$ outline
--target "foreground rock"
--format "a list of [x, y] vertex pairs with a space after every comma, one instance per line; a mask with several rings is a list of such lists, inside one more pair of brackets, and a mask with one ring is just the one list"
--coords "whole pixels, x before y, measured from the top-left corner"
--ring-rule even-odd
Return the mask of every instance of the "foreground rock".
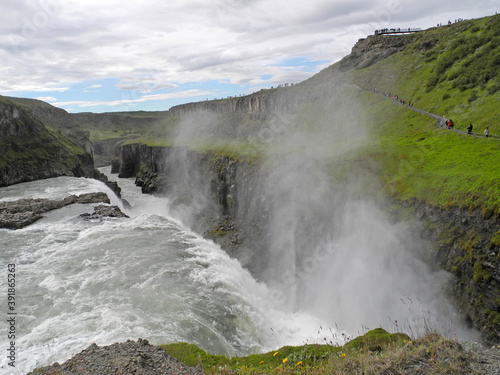
[[69, 196], [62, 200], [38, 199], [22, 199], [15, 201], [0, 202], [0, 228], [15, 229], [19, 229], [29, 225], [43, 217], [42, 214], [48, 211], [61, 208], [68, 205], [76, 203], [86, 204], [95, 203], [110, 203], [108, 196], [102, 192], [82, 194], [78, 196], [74, 195]]
[[176, 359], [170, 356], [162, 349], [158, 346], [150, 345], [147, 340], [139, 339], [137, 342], [129, 340], [123, 343], [116, 343], [110, 346], [100, 347], [94, 344], [62, 364], [56, 363], [50, 366], [37, 369], [27, 375], [44, 374], [98, 374], [102, 375], [115, 374], [135, 374], [139, 375], [182, 374], [191, 375], [204, 374], [203, 370], [198, 367], [189, 367], [181, 363]]
[[128, 216], [121, 211], [118, 206], [112, 206], [101, 205], [94, 207], [94, 211], [92, 214], [88, 213], [81, 214], [80, 217], [86, 220], [101, 220], [106, 217], [117, 218], [128, 218]]
[[475, 355], [477, 359], [472, 365], [472, 367], [477, 373], [485, 375], [500, 375], [500, 345], [494, 346], [488, 348], [481, 346], [471, 344], [467, 349]]

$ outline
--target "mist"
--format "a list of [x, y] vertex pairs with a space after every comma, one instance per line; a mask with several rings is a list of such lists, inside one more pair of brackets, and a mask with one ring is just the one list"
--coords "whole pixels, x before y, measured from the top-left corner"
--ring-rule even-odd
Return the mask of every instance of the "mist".
[[[255, 123], [251, 129], [217, 125], [220, 118], [213, 114], [204, 114], [185, 118], [178, 127], [177, 141], [180, 146], [190, 142], [197, 144], [206, 140], [229, 141], [239, 137], [242, 144], [259, 144], [260, 162], [252, 182], [242, 182], [234, 192], [241, 206], [236, 214], [237, 221], [257, 223], [260, 239], [259, 246], [245, 249], [239, 257], [241, 263], [276, 292], [275, 305], [284, 310], [292, 312], [303, 311], [314, 315], [329, 325], [354, 335], [379, 327], [392, 331], [403, 331], [415, 337], [431, 330], [450, 336], [475, 337], [474, 333], [465, 328], [461, 317], [446, 296], [445, 290], [451, 275], [425, 262], [432, 250], [431, 244], [421, 237], [422, 228], [418, 220], [398, 221], [392, 215], [380, 193], [383, 187], [377, 177], [350, 166], [349, 161], [370, 142], [370, 119], [358, 101], [357, 94], [344, 89], [330, 89], [319, 95], [319, 99], [297, 107], [293, 111], [276, 112]], [[188, 208], [191, 218], [210, 202], [209, 191], [197, 191], [195, 203]], [[195, 173], [185, 159], [182, 169], [191, 171], [184, 175], [184, 186], [188, 186], [189, 173]]]

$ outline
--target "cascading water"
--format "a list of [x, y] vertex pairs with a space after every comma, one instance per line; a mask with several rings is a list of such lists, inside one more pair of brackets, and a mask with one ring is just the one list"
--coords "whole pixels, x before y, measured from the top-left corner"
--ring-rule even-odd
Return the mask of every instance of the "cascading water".
[[[107, 345], [128, 339], [145, 338], [156, 344], [184, 341], [194, 343], [213, 353], [240, 355], [268, 350], [287, 344], [302, 344], [305, 340], [314, 341], [321, 322], [313, 316], [305, 313], [290, 313], [280, 310], [273, 291], [253, 278], [236, 260], [232, 259], [215, 244], [200, 237], [168, 215], [168, 200], [141, 194], [131, 180], [120, 180], [123, 196], [133, 208], [122, 208], [131, 218], [85, 221], [78, 216], [93, 209], [93, 205], [72, 205], [45, 214], [43, 219], [21, 230], [0, 230], [0, 264], [6, 278], [7, 264], [16, 264], [16, 308], [18, 312], [15, 341], [17, 352], [15, 369], [10, 368], [5, 354], [0, 359], [0, 374], [23, 374], [37, 367], [63, 361], [92, 344]], [[62, 177], [16, 185], [0, 189], [0, 200], [14, 200], [27, 197], [62, 199], [68, 195], [99, 191], [107, 192], [114, 204], [121, 204], [109, 189], [98, 181], [79, 178]], [[7, 348], [8, 342], [4, 323], [1, 339], [1, 348]], [[1, 306], [6, 306], [6, 292]]]

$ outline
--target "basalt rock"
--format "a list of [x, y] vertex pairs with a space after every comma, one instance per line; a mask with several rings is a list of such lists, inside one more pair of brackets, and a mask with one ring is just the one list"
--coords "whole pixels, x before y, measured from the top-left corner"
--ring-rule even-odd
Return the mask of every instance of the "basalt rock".
[[413, 42], [417, 37], [413, 34], [411, 35], [398, 36], [390, 35], [373, 35], [369, 36], [365, 39], [360, 39], [353, 47], [350, 54], [343, 58], [339, 63], [339, 67], [340, 71], [346, 71], [352, 69], [360, 69], [365, 68], [387, 58], [392, 55], [405, 49], [408, 44]]
[[479, 209], [472, 211], [454, 207], [445, 210], [437, 207], [429, 207], [422, 203], [413, 200], [399, 203], [404, 207], [410, 207], [419, 221], [426, 223], [424, 236], [430, 239], [434, 245], [429, 261], [437, 264], [454, 275], [454, 282], [450, 283], [450, 292], [471, 325], [479, 328], [483, 333], [483, 339], [489, 343], [500, 343], [500, 220]]
[[33, 223], [43, 217], [43, 213], [51, 210], [58, 209], [71, 204], [78, 203], [86, 204], [93, 203], [111, 203], [106, 193], [99, 192], [83, 194], [79, 196], [73, 195], [67, 197], [62, 200], [38, 199], [23, 199], [12, 201], [0, 202], [0, 228], [13, 229], [20, 229]]
[[88, 220], [102, 220], [107, 217], [114, 218], [128, 218], [128, 216], [121, 211], [118, 206], [112, 206], [101, 205], [94, 207], [94, 211], [92, 214], [86, 213], [80, 215], [83, 219]]

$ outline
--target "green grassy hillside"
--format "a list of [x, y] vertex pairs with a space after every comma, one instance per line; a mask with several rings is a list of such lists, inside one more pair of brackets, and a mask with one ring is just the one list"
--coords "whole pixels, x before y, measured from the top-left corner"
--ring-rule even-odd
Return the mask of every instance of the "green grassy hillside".
[[[471, 122], [474, 126], [473, 133], [481, 137], [471, 137], [436, 127], [436, 121], [398, 105], [391, 100], [367, 91], [359, 96], [371, 119], [373, 143], [362, 152], [382, 165], [382, 170], [377, 170], [388, 193], [399, 199], [415, 199], [444, 208], [454, 205], [472, 210], [479, 206], [488, 217], [492, 214], [500, 215], [500, 177], [497, 172], [500, 168], [500, 150], [497, 136], [500, 132], [500, 113], [498, 106], [500, 95], [500, 15], [475, 20], [465, 21], [408, 36], [381, 36], [377, 38], [408, 38], [409, 42], [404, 50], [363, 69], [354, 69], [344, 74], [344, 82], [357, 85], [367, 90], [385, 91], [411, 102], [413, 106], [431, 113], [453, 119], [456, 128], [465, 131]], [[490, 130], [490, 139], [483, 138], [483, 131], [488, 126]]]
[[[412, 36], [417, 39], [406, 46], [405, 50], [367, 68], [353, 72], [350, 79], [365, 88], [389, 91], [427, 111], [453, 119], [459, 129], [465, 130], [471, 122], [481, 134], [485, 127], [489, 126], [492, 134], [500, 134], [500, 116], [498, 112], [497, 103], [500, 98], [500, 15], [480, 19], [460, 22], [452, 25], [428, 30]], [[396, 38], [405, 38], [405, 36], [396, 36]], [[395, 36], [381, 36], [393, 38]]]

